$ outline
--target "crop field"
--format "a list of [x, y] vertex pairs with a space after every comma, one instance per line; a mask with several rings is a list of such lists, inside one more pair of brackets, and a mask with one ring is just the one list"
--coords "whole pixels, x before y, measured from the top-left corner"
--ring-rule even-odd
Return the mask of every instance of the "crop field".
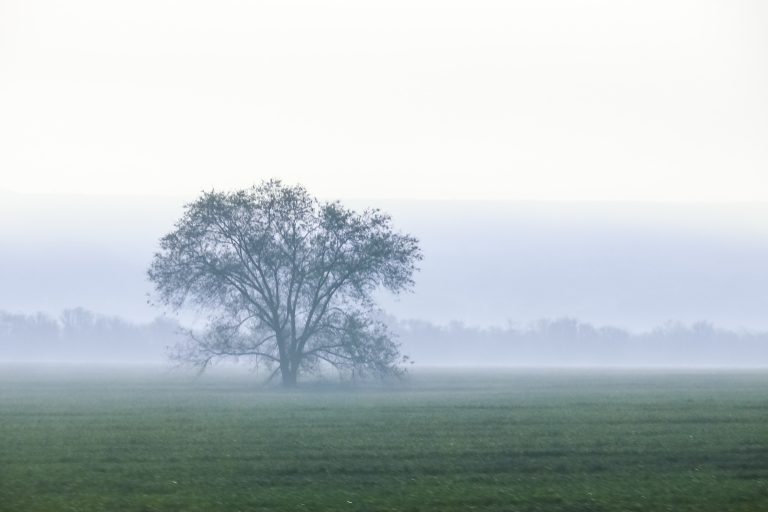
[[436, 511], [768, 511], [768, 372], [668, 371], [414, 371], [401, 383], [356, 388], [327, 382], [290, 392], [261, 387], [254, 376], [219, 373], [198, 378], [150, 369], [83, 370], [3, 366], [0, 375], [0, 511], [90, 511]]

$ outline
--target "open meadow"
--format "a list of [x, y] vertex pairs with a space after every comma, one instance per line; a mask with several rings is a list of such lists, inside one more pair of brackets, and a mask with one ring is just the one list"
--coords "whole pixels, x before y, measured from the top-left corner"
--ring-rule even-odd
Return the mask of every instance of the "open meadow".
[[413, 370], [403, 382], [358, 388], [328, 382], [288, 392], [260, 386], [253, 375], [219, 373], [198, 378], [158, 369], [121, 368], [97, 369], [3, 366], [0, 375], [0, 511], [35, 511], [229, 511], [303, 510], [366, 511], [572, 511], [768, 511], [768, 371], [679, 371]]

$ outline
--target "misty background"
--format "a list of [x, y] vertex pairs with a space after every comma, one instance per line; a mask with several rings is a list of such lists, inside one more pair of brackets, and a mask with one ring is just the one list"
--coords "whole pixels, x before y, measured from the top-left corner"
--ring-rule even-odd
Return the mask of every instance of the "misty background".
[[7, 0], [0, 3], [0, 307], [3, 317], [0, 359], [80, 358], [80, 347], [91, 347], [90, 358], [153, 359], [174, 336], [175, 322], [194, 326], [200, 319], [190, 312], [178, 319], [148, 305], [150, 286], [144, 274], [159, 241], [200, 190], [244, 188], [271, 176], [306, 186], [311, 193], [358, 208], [379, 207], [393, 215], [395, 227], [419, 237], [425, 257], [412, 294], [379, 297], [383, 312], [401, 335], [405, 350], [419, 363], [573, 364], [726, 364], [731, 358], [760, 365], [768, 351], [761, 334], [768, 331], [768, 35], [768, 3], [758, 0], [650, 0], [643, 2], [608, 0], [373, 0], [207, 1], [141, 0], [119, 4], [94, 0]]
[[[386, 320], [416, 364], [524, 365], [749, 366], [768, 364], [768, 272], [768, 205], [761, 203], [544, 202], [417, 200], [378, 200], [345, 200], [354, 208], [379, 207], [393, 214], [395, 226], [420, 238], [425, 257], [413, 292], [396, 297], [381, 293], [380, 302]], [[25, 360], [159, 362], [178, 339], [179, 324], [194, 326], [200, 318], [188, 313], [179, 318], [151, 304], [151, 286], [144, 274], [160, 237], [171, 229], [187, 198], [179, 196], [98, 196], [4, 194], [0, 209], [0, 312], [0, 360]]]
[[[421, 366], [446, 366], [497, 367], [503, 366], [566, 367], [709, 367], [751, 368], [768, 365], [768, 334], [723, 329], [704, 322], [687, 325], [671, 322], [648, 331], [633, 333], [611, 326], [596, 326], [570, 318], [546, 319], [523, 326], [510, 325], [490, 328], [470, 327], [457, 321], [443, 326], [420, 320], [399, 320], [391, 316], [383, 318], [397, 338], [410, 363]], [[31, 315], [16, 314], [0, 311], [0, 362], [167, 364], [175, 345], [184, 341], [185, 335], [179, 323], [172, 319], [160, 318], [148, 323], [135, 323], [78, 308], [64, 311], [56, 317], [40, 313]]]

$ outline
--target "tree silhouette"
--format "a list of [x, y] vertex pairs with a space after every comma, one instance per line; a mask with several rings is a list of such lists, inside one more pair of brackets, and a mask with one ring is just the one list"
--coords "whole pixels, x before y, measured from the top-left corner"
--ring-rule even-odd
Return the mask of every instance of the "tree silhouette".
[[325, 363], [360, 374], [397, 374], [404, 359], [383, 324], [375, 319], [374, 291], [381, 287], [396, 293], [409, 289], [421, 255], [417, 239], [394, 231], [389, 216], [374, 208], [357, 213], [336, 202], [322, 202], [311, 196], [303, 186], [286, 186], [276, 179], [237, 192], [207, 192], [189, 205], [171, 233], [163, 237], [148, 272], [162, 303], [177, 309], [193, 304], [209, 313], [209, 322], [203, 334], [190, 332], [189, 342], [180, 348], [175, 356], [204, 368], [221, 357], [252, 358], [280, 373], [284, 386], [295, 386], [299, 373], [315, 370]]

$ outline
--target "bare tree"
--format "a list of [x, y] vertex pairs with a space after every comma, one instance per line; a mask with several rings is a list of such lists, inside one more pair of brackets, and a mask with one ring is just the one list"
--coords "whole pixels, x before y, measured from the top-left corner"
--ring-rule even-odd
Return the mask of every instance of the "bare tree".
[[382, 323], [376, 320], [372, 293], [381, 286], [395, 293], [410, 289], [421, 253], [417, 238], [393, 231], [390, 217], [375, 208], [357, 213], [336, 202], [320, 202], [300, 186], [287, 186], [274, 179], [248, 189], [234, 192], [207, 192], [187, 206], [174, 231], [163, 237], [148, 272], [162, 303], [177, 310], [190, 303], [209, 312], [209, 322], [204, 333], [190, 333], [189, 342], [178, 350], [177, 357], [204, 368], [221, 357], [252, 358], [280, 373], [285, 386], [295, 386], [299, 373], [314, 370], [325, 364], [360, 374], [399, 374], [404, 359]]

